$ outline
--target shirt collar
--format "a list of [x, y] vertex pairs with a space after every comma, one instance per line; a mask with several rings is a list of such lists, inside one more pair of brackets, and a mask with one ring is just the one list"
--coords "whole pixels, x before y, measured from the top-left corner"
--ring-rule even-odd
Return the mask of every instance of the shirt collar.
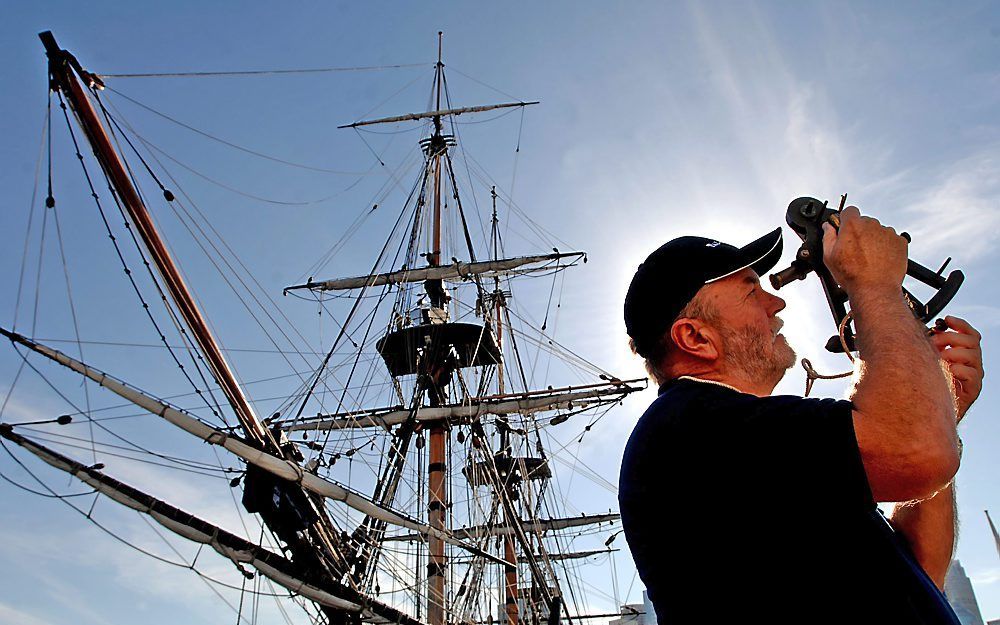
[[704, 379], [685, 375], [669, 380], [659, 387], [658, 393], [662, 394], [667, 391], [670, 387], [682, 381], [689, 381], [698, 383], [714, 385], [734, 391], [738, 393], [744, 393], [741, 390], [731, 385], [719, 381]]

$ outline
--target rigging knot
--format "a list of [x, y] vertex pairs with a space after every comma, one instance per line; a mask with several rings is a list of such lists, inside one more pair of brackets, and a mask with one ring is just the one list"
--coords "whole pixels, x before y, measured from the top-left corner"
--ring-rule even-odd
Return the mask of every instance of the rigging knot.
[[229, 436], [228, 434], [220, 431], [213, 431], [209, 436], [204, 439], [210, 444], [224, 446]]
[[305, 475], [305, 470], [298, 463], [291, 461], [286, 461], [286, 464], [292, 469], [295, 474], [295, 478], [293, 481], [299, 484], [303, 482]]
[[816, 380], [821, 379], [825, 380], [836, 379], [847, 377], [853, 374], [853, 370], [841, 373], [825, 375], [818, 372], [813, 366], [810, 360], [806, 358], [802, 358], [800, 363], [806, 373], [806, 386], [804, 396], [808, 397]]

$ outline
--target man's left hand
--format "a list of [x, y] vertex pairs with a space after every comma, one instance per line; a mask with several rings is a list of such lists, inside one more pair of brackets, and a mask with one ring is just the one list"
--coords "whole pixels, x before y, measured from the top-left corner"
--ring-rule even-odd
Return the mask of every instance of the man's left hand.
[[957, 415], [959, 422], [981, 393], [984, 374], [981, 344], [981, 334], [965, 320], [954, 316], [948, 316], [943, 319], [949, 329], [942, 331], [935, 330], [930, 340], [939, 351], [942, 359], [947, 365], [954, 379], [957, 404]]

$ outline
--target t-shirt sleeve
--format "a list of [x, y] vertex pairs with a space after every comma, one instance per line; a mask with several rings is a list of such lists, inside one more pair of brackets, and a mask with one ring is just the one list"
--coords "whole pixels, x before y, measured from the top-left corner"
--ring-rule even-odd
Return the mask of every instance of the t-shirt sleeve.
[[829, 504], [829, 509], [844, 510], [870, 508], [874, 504], [854, 432], [851, 402], [828, 399], [809, 399], [792, 396], [759, 397], [727, 391], [705, 392], [696, 412], [701, 413], [694, 419], [696, 434], [705, 446], [703, 455], [712, 466], [704, 465], [703, 470], [719, 473], [723, 478], [716, 483], [732, 489], [732, 493], [768, 493], [793, 500], [807, 500]]

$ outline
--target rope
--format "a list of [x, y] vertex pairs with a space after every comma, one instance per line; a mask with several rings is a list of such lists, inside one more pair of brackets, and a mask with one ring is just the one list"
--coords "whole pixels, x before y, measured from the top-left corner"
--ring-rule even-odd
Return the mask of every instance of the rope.
[[323, 168], [295, 162], [268, 155], [223, 139], [190, 125], [159, 111], [108, 86], [107, 90], [158, 116], [197, 134], [232, 148], [254, 156], [293, 167], [324, 173], [347, 175], [370, 175], [366, 172], [346, 171]]
[[[139, 287], [109, 222], [83, 157], [69, 117], [67, 108], [60, 91], [59, 102], [77, 157], [109, 238], [132, 288], [139, 300], [146, 315], [163, 344], [168, 345], [166, 336], [154, 316]], [[139, 243], [116, 193], [112, 189], [111, 194], [145, 268], [162, 300], [166, 302], [166, 297]], [[184, 377], [198, 395], [202, 397], [209, 409], [228, 426], [228, 424], [211, 392], [205, 397], [174, 351], [168, 348], [168, 351]], [[166, 305], [167, 313], [172, 318], [173, 310]], [[105, 179], [111, 189], [110, 183], [105, 173]], [[187, 335], [181, 330], [182, 337]]]
[[[174, 210], [175, 214], [210, 261], [231, 290], [235, 295], [288, 365], [294, 369], [293, 365], [272, 335], [268, 332], [263, 323], [243, 296], [245, 291], [253, 300], [268, 319], [290, 345], [294, 345], [293, 340], [264, 305], [260, 298], [254, 292], [230, 261], [226, 257], [195, 218], [179, 200], [175, 202], [172, 194], [168, 199], [170, 207]], [[202, 212], [169, 172], [158, 160], [155, 155], [151, 155], [153, 159], [162, 168], [177, 187], [181, 195], [188, 200], [196, 213], [230, 254], [237, 265], [246, 272], [250, 279], [257, 287], [269, 303], [277, 310], [279, 315], [292, 327], [294, 332], [305, 343], [305, 339], [295, 327], [253, 276], [239, 257], [215, 229]], [[205, 242], [210, 246], [220, 261], [226, 265], [230, 273], [223, 272], [216, 259], [205, 246]], [[117, 123], [111, 117], [101, 101], [101, 107], [107, 119], [117, 127]], [[151, 170], [149, 172], [166, 196], [168, 192]], [[230, 278], [230, 274], [243, 287], [243, 291], [236, 289]], [[129, 144], [146, 166], [145, 161], [132, 144]], [[200, 350], [190, 350], [201, 360]], [[298, 352], [305, 363], [309, 364], [302, 353]], [[305, 386], [307, 380], [299, 375]], [[179, 328], [181, 335], [185, 334], [183, 328]]]
[[311, 68], [264, 70], [212, 71], [188, 72], [159, 72], [137, 73], [108, 73], [96, 74], [102, 78], [152, 78], [197, 77], [245, 76], [305, 74], [345, 72], [376, 71], [407, 68], [424, 67], [432, 65], [431, 63], [414, 63], [412, 64], [401, 64], [370, 66], [346, 67]]
[[486, 87], [510, 99], [519, 101], [522, 100], [518, 97], [505, 92], [474, 77], [459, 70], [452, 65], [449, 64], [449, 69], [472, 81], [477, 83], [482, 86]]
[[[817, 379], [827, 380], [844, 378], [853, 375], [853, 369], [842, 373], [825, 375], [818, 372], [813, 366], [809, 359], [803, 358], [800, 363], [807, 375], [804, 396], [808, 397]], [[838, 335], [843, 351], [852, 363], [855, 363], [855, 358], [848, 346], [845, 334], [848, 323], [853, 319], [853, 311], [849, 311], [845, 316], [838, 326]]]
[[[25, 232], [21, 263], [14, 306], [12, 329], [16, 330], [18, 317], [21, 306], [22, 291], [25, 281], [25, 273], [28, 266], [28, 258], [41, 170], [46, 145], [51, 126], [51, 92], [49, 92], [46, 114], [43, 122], [38, 155], [36, 161], [34, 180], [28, 214], [28, 220]], [[2, 419], [17, 384], [24, 369], [23, 360], [19, 365], [17, 370], [0, 406], [0, 419]]]
[[[179, 199], [169, 203], [175, 214], [229, 287], [249, 313], [275, 348], [276, 352], [295, 370], [285, 353], [296, 354], [302, 357], [303, 362], [308, 366], [309, 362], [305, 357], [306, 352], [299, 350], [282, 350], [273, 336], [268, 331], [261, 320], [242, 296], [242, 292], [248, 293], [264, 314], [288, 343], [294, 346], [294, 342], [251, 288], [233, 265], [209, 236], [209, 232], [216, 237], [221, 245], [232, 257], [238, 268], [243, 270], [265, 299], [300, 339], [306, 342], [303, 336], [248, 269], [245, 264], [215, 228], [174, 177], [152, 153], [151, 158], [161, 167], [194, 211], [194, 216]], [[205, 246], [206, 242], [217, 257], [229, 270], [230, 274], [224, 273], [215, 258]], [[232, 275], [243, 286], [243, 291], [237, 290], [228, 276]], [[208, 232], [200, 225], [195, 217], [200, 218], [207, 228]], [[192, 347], [191, 349], [201, 360], [201, 353]], [[293, 373], [305, 382], [301, 375], [297, 371]], [[179, 208], [183, 215], [177, 212], [175, 205]], [[181, 335], [185, 333], [181, 327]]]
[[[194, 565], [181, 562], [175, 562], [141, 547], [116, 534], [96, 520], [91, 514], [72, 504], [68, 498], [84, 494], [97, 494], [97, 491], [67, 495], [61, 495], [55, 491], [43, 481], [22, 462], [18, 459], [1, 439], [0, 445], [15, 463], [43, 488], [51, 494], [47, 496], [60, 500], [108, 535], [123, 544], [145, 555], [163, 563], [190, 570], [203, 579], [219, 586], [235, 590], [240, 588], [211, 577], [197, 570]], [[213, 589], [220, 598], [231, 608], [233, 607]], [[279, 597], [287, 597], [287, 594], [280, 594]]]

